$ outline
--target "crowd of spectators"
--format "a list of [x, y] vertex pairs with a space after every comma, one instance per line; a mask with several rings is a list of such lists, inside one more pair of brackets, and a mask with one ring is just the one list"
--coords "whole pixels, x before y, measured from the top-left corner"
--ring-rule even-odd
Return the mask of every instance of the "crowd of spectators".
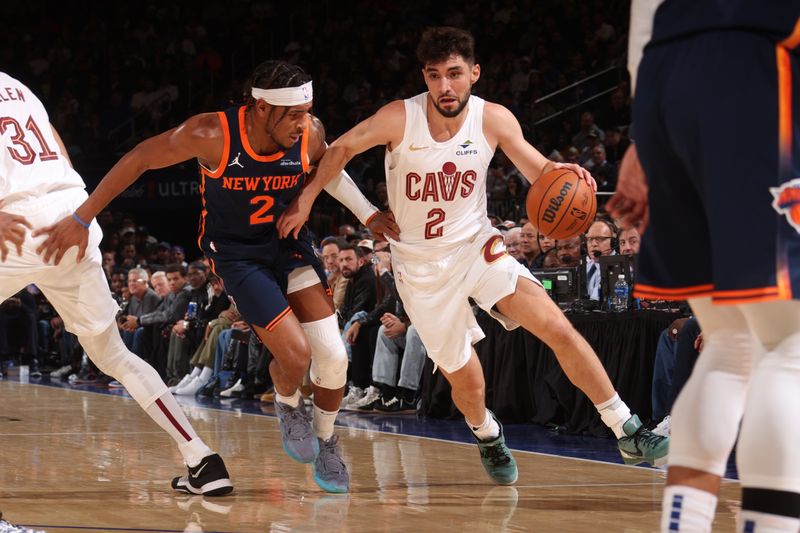
[[[445, 10], [438, 2], [393, 3], [350, 0], [317, 3], [237, 2], [199, 6], [185, 0], [167, 3], [84, 5], [83, 9], [34, 1], [7, 5], [3, 16], [9, 21], [0, 39], [3, 69], [28, 84], [42, 98], [80, 173], [92, 184], [135, 142], [174, 126], [191, 114], [219, 110], [241, 100], [244, 83], [255, 65], [269, 58], [295, 61], [315, 78], [315, 113], [322, 119], [331, 140], [392, 99], [409, 97], [425, 89], [413, 51], [418, 37], [426, 25], [449, 24], [467, 28], [475, 34], [482, 75], [474, 93], [507, 106], [518, 117], [528, 139], [552, 159], [578, 162], [594, 169], [603, 190], [613, 190], [618, 161], [626, 146], [630, 109], [625, 65], [628, 1], [497, 0], [486, 2], [467, 0]], [[494, 210], [502, 219], [517, 219], [525, 213], [521, 203], [527, 182], [501, 154], [493, 163], [487, 191]], [[348, 170], [376, 205], [386, 205], [380, 149], [356, 159]], [[565, 90], [589, 76], [608, 69], [610, 73]], [[562, 89], [555, 97], [538, 100]], [[320, 233], [333, 233], [334, 225]]]

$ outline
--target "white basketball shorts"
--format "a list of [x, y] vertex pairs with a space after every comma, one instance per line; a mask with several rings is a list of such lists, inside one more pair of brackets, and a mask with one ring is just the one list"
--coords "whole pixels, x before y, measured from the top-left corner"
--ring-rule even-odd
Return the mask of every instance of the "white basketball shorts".
[[[69, 249], [58, 266], [45, 264], [36, 249], [46, 236], [32, 238], [29, 230], [22, 249], [22, 257], [18, 256], [15, 248], [10, 249], [6, 261], [0, 264], [0, 301], [4, 301], [28, 285], [35, 284], [43, 293], [63, 320], [67, 330], [79, 336], [93, 336], [105, 331], [114, 320], [119, 307], [112, 297], [102, 267], [102, 259], [99, 247], [103, 232], [94, 220], [90, 227], [88, 245], [85, 256], [80, 263], [76, 263], [77, 247]], [[54, 223], [71, 214], [87, 197], [85, 190], [75, 188], [46, 195], [36, 199], [1, 207], [3, 211], [24, 216], [32, 225], [34, 230]]]
[[410, 320], [417, 330], [430, 358], [448, 374], [457, 371], [468, 362], [473, 344], [485, 337], [478, 325], [468, 301], [469, 297], [510, 331], [520, 325], [491, 308], [501, 299], [515, 292], [519, 276], [540, 283], [523, 265], [507, 254], [502, 237], [496, 230], [480, 233], [460, 248], [437, 260], [424, 261], [420, 258], [393, 257], [396, 286]]

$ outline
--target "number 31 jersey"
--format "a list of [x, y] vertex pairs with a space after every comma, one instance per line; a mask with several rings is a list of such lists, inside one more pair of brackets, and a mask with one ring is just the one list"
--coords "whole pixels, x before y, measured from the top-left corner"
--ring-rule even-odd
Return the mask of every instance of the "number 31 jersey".
[[82, 178], [74, 171], [61, 150], [52, 131], [48, 115], [41, 101], [23, 83], [0, 71], [0, 198], [7, 209], [13, 203], [39, 198], [48, 193], [73, 188], [86, 188]]
[[487, 170], [494, 152], [484, 137], [482, 124], [484, 100], [474, 95], [470, 96], [465, 119], [459, 131], [449, 141], [437, 142], [431, 137], [427, 117], [427, 107], [429, 96], [427, 92], [404, 101], [406, 117], [403, 140], [392, 150], [386, 150], [385, 163], [389, 204], [401, 232], [401, 241], [392, 243], [392, 251], [403, 258], [432, 259], [448, 255], [475, 236], [491, 227], [487, 214], [486, 182]]
[[246, 107], [242, 106], [218, 113], [224, 135], [224, 148], [219, 166], [213, 171], [200, 165], [203, 208], [201, 213], [200, 234], [201, 248], [203, 239], [216, 242], [261, 245], [272, 243], [276, 245], [278, 239], [275, 224], [290, 202], [300, 191], [309, 168], [308, 145], [309, 129], [307, 125], [299, 141], [287, 150], [265, 156], [257, 154], [250, 144], [246, 133], [245, 116]]

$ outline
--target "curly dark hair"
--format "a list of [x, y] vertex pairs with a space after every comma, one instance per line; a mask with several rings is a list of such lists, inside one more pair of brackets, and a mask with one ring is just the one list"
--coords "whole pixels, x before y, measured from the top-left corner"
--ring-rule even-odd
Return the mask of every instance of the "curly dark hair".
[[475, 60], [474, 48], [475, 44], [474, 38], [468, 31], [454, 27], [444, 26], [442, 27], [428, 27], [423, 32], [416, 50], [417, 58], [423, 66], [430, 63], [439, 63], [444, 61], [454, 54], [460, 55], [467, 63], [474, 64]]

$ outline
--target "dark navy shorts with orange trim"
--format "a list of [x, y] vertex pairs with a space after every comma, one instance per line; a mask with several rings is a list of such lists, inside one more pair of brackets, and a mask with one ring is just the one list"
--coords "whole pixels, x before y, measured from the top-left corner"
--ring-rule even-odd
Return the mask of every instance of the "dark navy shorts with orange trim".
[[636, 296], [653, 299], [684, 299], [711, 295], [716, 303], [730, 304], [793, 298], [800, 294], [800, 184], [800, 172], [800, 116], [791, 117], [791, 108], [800, 114], [800, 84], [796, 83], [800, 66], [796, 52], [759, 34], [735, 31], [702, 34], [647, 49], [639, 69], [634, 110], [635, 139], [637, 150], [649, 183], [650, 225], [643, 237], [637, 273]]
[[288, 277], [293, 270], [305, 266], [313, 266], [324, 288], [328, 288], [324, 269], [316, 255], [309, 239], [302, 236], [299, 240], [283, 239], [274, 244], [252, 245], [218, 242], [205, 236], [202, 241], [202, 248], [210, 260], [214, 272], [222, 278], [226, 292], [232, 297], [243, 319], [250, 324], [272, 331], [291, 311], [286, 297]]

